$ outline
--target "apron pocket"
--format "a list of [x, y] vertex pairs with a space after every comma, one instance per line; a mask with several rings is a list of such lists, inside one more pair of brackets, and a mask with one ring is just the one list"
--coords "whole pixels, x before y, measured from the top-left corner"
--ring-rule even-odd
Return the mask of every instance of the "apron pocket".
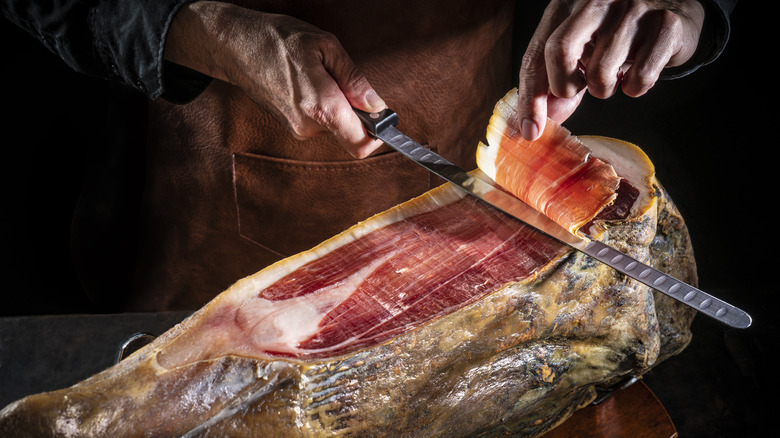
[[233, 179], [239, 231], [241, 236], [283, 257], [307, 250], [372, 215], [390, 208], [430, 189], [432, 179], [428, 171], [396, 152], [390, 152], [380, 155], [352, 161], [318, 162], [289, 160], [245, 153], [234, 153], [233, 158]]

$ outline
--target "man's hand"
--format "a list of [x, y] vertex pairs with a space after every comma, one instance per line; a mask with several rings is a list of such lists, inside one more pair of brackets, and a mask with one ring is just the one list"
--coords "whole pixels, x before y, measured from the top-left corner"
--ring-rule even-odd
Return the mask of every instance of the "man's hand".
[[300, 140], [331, 134], [355, 157], [364, 158], [380, 146], [382, 142], [369, 138], [351, 107], [371, 112], [379, 111], [385, 108], [385, 104], [354, 64], [335, 36], [289, 16], [264, 13], [216, 2], [197, 2], [183, 7], [174, 18], [166, 43], [164, 58], [240, 87], [257, 103], [275, 115]]
[[610, 98], [620, 87], [627, 96], [638, 97], [646, 93], [655, 83], [664, 68], [681, 65], [694, 55], [704, 20], [704, 9], [698, 0], [552, 0], [548, 6], [523, 57], [520, 72], [518, 110], [521, 123], [521, 133], [526, 139], [535, 140], [543, 131], [547, 117], [561, 123], [575, 111], [586, 91], [598, 98]]

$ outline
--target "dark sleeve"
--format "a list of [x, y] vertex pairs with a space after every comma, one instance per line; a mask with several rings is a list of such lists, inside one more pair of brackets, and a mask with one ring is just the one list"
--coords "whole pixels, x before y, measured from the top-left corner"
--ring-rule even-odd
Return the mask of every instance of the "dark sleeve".
[[739, 0], [701, 0], [705, 8], [705, 20], [699, 42], [696, 51], [690, 60], [681, 66], [668, 68], [661, 74], [660, 79], [676, 79], [687, 75], [716, 60], [724, 49], [728, 41], [730, 33], [730, 16], [738, 1]]
[[153, 99], [161, 97], [177, 102], [185, 102], [197, 96], [211, 80], [202, 74], [163, 61], [163, 52], [166, 36], [173, 17], [181, 6], [193, 0], [0, 0], [3, 15], [13, 23], [27, 31], [74, 70], [84, 74], [126, 84]]

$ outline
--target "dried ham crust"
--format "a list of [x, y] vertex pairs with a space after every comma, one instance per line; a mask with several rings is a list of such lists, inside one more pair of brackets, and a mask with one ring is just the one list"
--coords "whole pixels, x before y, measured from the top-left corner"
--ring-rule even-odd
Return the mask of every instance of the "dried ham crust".
[[[118, 364], [69, 388], [27, 397], [0, 410], [0, 436], [57, 436], [66, 433], [75, 436], [459, 436], [494, 435], [537, 436], [558, 424], [595, 398], [596, 389], [646, 372], [655, 364], [683, 350], [689, 341], [693, 310], [548, 238], [447, 184], [365, 221], [314, 248], [284, 260], [236, 283], [186, 320]], [[592, 222], [599, 215], [585, 214], [600, 239], [684, 281], [696, 284], [695, 266], [685, 223], [654, 177], [649, 159], [634, 145], [602, 137], [591, 137], [571, 143], [589, 150], [639, 193], [628, 204], [628, 217]], [[619, 183], [611, 205], [599, 208], [601, 215], [621, 199]], [[536, 196], [544, 203], [551, 193]]]

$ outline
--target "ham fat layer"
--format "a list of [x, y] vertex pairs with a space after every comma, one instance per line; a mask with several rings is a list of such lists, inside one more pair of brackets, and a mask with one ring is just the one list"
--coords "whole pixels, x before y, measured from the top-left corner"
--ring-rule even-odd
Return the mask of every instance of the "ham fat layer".
[[[417, 199], [375, 217], [307, 252], [295, 256], [243, 280], [211, 303], [197, 324], [205, 330], [191, 330], [171, 345], [160, 358], [161, 365], [167, 367], [228, 353], [262, 357], [286, 357], [304, 360], [338, 356], [377, 344], [472, 303], [512, 282], [529, 281], [570, 251], [556, 241], [462, 193], [452, 186], [443, 186]], [[207, 343], [187, 337], [194, 336], [214, 336]]]
[[520, 134], [516, 110], [517, 102], [517, 89], [511, 91], [497, 103], [487, 131], [488, 146], [480, 143], [477, 154], [477, 165], [498, 184], [563, 227], [574, 233], [582, 226], [592, 220], [607, 206], [615, 200], [620, 179], [612, 165], [592, 155], [590, 149], [567, 130], [549, 119], [542, 135], [537, 141], [527, 141]]

